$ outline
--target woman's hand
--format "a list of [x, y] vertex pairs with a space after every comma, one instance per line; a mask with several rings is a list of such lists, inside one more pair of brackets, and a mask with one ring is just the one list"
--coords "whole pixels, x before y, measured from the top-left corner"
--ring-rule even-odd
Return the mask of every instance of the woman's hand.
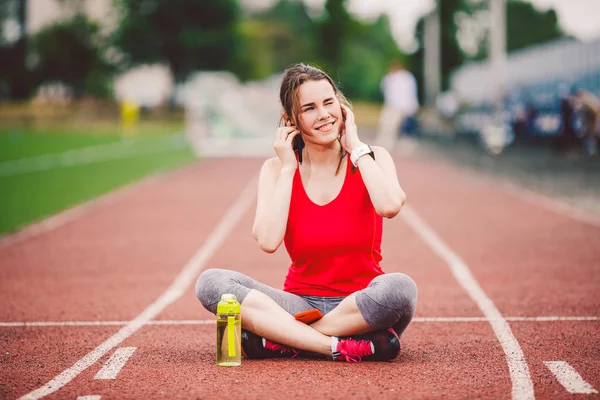
[[297, 169], [297, 161], [293, 147], [293, 140], [296, 135], [300, 134], [299, 130], [288, 121], [285, 127], [281, 127], [277, 129], [275, 141], [273, 147], [277, 155], [281, 162], [282, 169], [284, 168]]
[[346, 152], [351, 153], [353, 149], [361, 145], [362, 143], [358, 137], [357, 128], [356, 123], [355, 125], [354, 115], [350, 108], [344, 105], [345, 104], [340, 104], [342, 112], [345, 116], [345, 123], [341, 133], [340, 141], [343, 147]]

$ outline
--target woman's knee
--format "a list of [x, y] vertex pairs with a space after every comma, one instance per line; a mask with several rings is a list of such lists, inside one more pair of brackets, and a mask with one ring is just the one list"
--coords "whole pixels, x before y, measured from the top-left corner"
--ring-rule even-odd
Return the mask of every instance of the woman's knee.
[[382, 276], [385, 281], [385, 296], [388, 300], [388, 304], [393, 308], [414, 314], [418, 297], [418, 291], [416, 283], [407, 275], [403, 273], [391, 273]]
[[224, 292], [224, 285], [226, 284], [227, 276], [230, 271], [219, 269], [208, 269], [202, 272], [197, 280], [195, 287], [196, 295], [203, 306], [209, 311], [216, 314], [216, 308], [221, 296]]
[[366, 321], [372, 326], [377, 329], [394, 326], [402, 317], [411, 319], [415, 312], [418, 295], [417, 287], [415, 283], [408, 275], [401, 273], [391, 273], [379, 276], [372, 281], [366, 289], [360, 291], [357, 295], [357, 304]]

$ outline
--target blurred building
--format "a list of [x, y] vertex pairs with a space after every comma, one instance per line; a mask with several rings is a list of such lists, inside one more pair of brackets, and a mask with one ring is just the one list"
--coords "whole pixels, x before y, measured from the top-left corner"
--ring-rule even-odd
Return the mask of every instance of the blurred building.
[[[600, 39], [588, 42], [573, 40], [561, 40], [520, 50], [509, 54], [507, 58], [505, 81], [505, 93], [500, 94], [504, 98], [506, 119], [509, 123], [522, 122], [526, 124], [528, 135], [539, 136], [553, 136], [558, 134], [561, 126], [560, 103], [561, 99], [569, 89], [576, 87], [600, 96]], [[451, 78], [451, 89], [461, 106], [461, 110], [457, 123], [458, 132], [473, 133], [481, 132], [483, 127], [490, 124], [493, 117], [493, 105], [498, 96], [490, 82], [494, 82], [495, 78], [489, 62], [467, 64], [455, 71]]]
[[[508, 55], [505, 85], [507, 91], [506, 95], [512, 90], [527, 92], [536, 103], [550, 103], [555, 100], [560, 82], [579, 86], [600, 95], [600, 39], [589, 42], [582, 42], [574, 40], [561, 40], [513, 52]], [[494, 77], [489, 62], [467, 64], [453, 73], [451, 80], [451, 86], [461, 103], [473, 105], [492, 102], [497, 96], [489, 82], [494, 82]]]

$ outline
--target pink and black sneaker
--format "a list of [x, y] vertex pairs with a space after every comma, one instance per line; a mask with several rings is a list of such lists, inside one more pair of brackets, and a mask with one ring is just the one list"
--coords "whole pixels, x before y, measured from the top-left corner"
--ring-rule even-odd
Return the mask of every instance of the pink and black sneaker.
[[245, 358], [250, 359], [281, 358], [295, 358], [300, 352], [300, 351], [291, 347], [272, 342], [253, 333], [242, 328], [242, 353]]
[[333, 360], [346, 361], [350, 363], [357, 363], [363, 361], [387, 361], [395, 359], [398, 356], [400, 349], [399, 337], [393, 329], [389, 329], [367, 333], [366, 334], [341, 337], [338, 340], [337, 351], [333, 353]]

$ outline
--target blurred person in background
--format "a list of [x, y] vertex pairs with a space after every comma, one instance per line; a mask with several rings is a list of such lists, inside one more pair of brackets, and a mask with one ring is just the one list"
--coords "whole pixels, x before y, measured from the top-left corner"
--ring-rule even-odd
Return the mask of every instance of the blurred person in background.
[[597, 155], [598, 140], [600, 123], [600, 99], [592, 93], [575, 86], [572, 90], [571, 102], [581, 124], [581, 128], [584, 144], [584, 151], [589, 155]]
[[247, 358], [258, 359], [283, 357], [294, 358], [298, 353], [349, 362], [390, 360], [396, 358], [400, 350], [399, 338], [412, 320], [416, 307], [417, 289], [412, 279], [403, 273], [385, 273], [380, 266], [383, 217], [395, 218], [407, 198], [399, 184], [393, 159], [385, 148], [368, 145], [360, 140], [354, 118], [348, 102], [329, 76], [319, 69], [298, 63], [285, 71], [280, 88], [280, 100], [283, 107], [282, 119], [273, 144], [276, 156], [265, 161], [260, 173], [253, 235], [264, 252], [273, 253], [284, 243], [291, 260], [283, 290], [270, 287], [239, 272], [221, 269], [209, 269], [201, 274], [196, 285], [196, 294], [203, 306], [214, 314], [222, 293], [235, 294], [242, 306], [242, 347]]
[[[390, 152], [393, 148], [399, 133], [413, 133], [416, 128], [416, 115], [419, 109], [417, 89], [417, 83], [414, 75], [405, 69], [403, 62], [399, 59], [394, 59], [389, 66], [388, 72], [383, 78], [381, 82], [381, 88], [384, 99], [384, 103], [380, 118], [378, 135], [376, 141], [378, 145], [385, 148]], [[405, 127], [410, 127], [410, 132], [400, 132]]]
[[568, 157], [579, 148], [580, 144], [574, 124], [574, 108], [571, 99], [569, 87], [566, 83], [562, 83], [559, 87], [559, 96], [560, 116], [561, 124], [558, 141], [558, 150]]

